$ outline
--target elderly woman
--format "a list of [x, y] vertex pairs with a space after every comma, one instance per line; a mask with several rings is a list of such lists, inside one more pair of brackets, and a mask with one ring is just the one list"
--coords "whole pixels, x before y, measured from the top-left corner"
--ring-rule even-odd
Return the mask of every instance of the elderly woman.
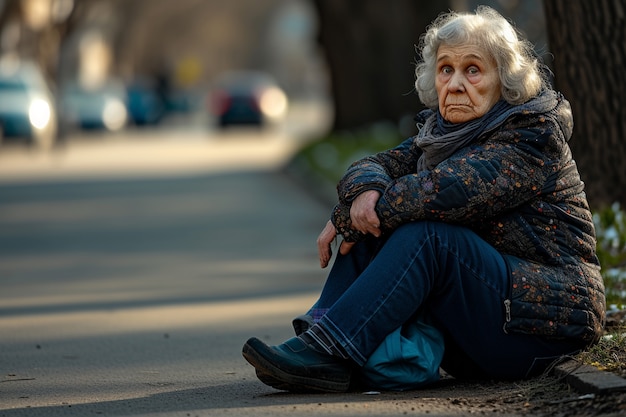
[[319, 300], [307, 314], [293, 322], [298, 336], [271, 347], [252, 337], [243, 347], [243, 356], [255, 367], [258, 377], [268, 385], [292, 391], [315, 390], [340, 392], [348, 390], [359, 369], [392, 331], [418, 317], [425, 317], [443, 334], [445, 353], [441, 367], [455, 377], [522, 378], [538, 374], [559, 357], [577, 352], [600, 339], [605, 315], [604, 288], [595, 251], [595, 231], [581, 180], [567, 143], [574, 127], [569, 104], [562, 95], [552, 90], [528, 42], [521, 39], [509, 22], [491, 8], [479, 7], [474, 14], [443, 14], [430, 26], [421, 43], [421, 62], [417, 65], [415, 86], [422, 102], [429, 108], [418, 115], [420, 133], [392, 149], [353, 163], [338, 185], [339, 201], [317, 241], [322, 268], [331, 261], [331, 243], [338, 234], [344, 238]]

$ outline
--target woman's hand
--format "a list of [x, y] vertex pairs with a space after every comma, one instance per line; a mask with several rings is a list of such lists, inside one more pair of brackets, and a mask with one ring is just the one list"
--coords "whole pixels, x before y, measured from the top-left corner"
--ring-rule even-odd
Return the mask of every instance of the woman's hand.
[[[371, 190], [358, 195], [352, 203], [350, 210], [350, 220], [353, 229], [365, 234], [371, 234], [377, 237], [381, 236], [380, 226], [380, 222], [376, 213], [375, 208], [377, 202], [380, 197], [380, 192]], [[327, 266], [332, 256], [332, 250], [331, 245], [338, 233], [332, 221], [328, 221], [326, 225], [318, 237], [317, 242], [320, 264], [323, 269]], [[344, 255], [350, 252], [355, 242], [348, 242], [344, 240], [340, 245], [339, 252]]]
[[324, 268], [327, 266], [332, 256], [332, 252], [331, 243], [335, 240], [337, 233], [336, 229], [332, 222], [329, 220], [317, 239], [317, 243], [320, 262], [321, 267]]
[[[325, 268], [328, 265], [332, 256], [332, 250], [331, 245], [337, 236], [337, 232], [335, 227], [331, 221], [328, 221], [326, 225], [320, 234], [317, 239], [318, 250], [321, 268]], [[346, 255], [351, 249], [355, 242], [342, 241], [339, 251], [342, 255]]]
[[375, 210], [376, 205], [380, 197], [381, 193], [374, 190], [370, 190], [362, 193], [357, 196], [352, 203], [350, 210], [350, 217], [352, 225], [352, 228], [365, 234], [371, 234], [379, 238], [381, 234], [380, 227], [380, 221]]

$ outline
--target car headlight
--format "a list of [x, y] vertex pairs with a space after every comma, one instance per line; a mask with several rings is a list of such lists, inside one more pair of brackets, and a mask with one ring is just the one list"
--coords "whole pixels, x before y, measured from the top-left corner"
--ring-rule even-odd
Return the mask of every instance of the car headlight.
[[287, 109], [287, 104], [288, 104], [286, 95], [278, 88], [270, 88], [264, 91], [260, 99], [260, 108], [264, 114], [271, 118], [276, 118], [280, 117], [284, 115]]
[[103, 122], [106, 128], [112, 131], [120, 130], [126, 124], [127, 118], [127, 111], [125, 106], [119, 101], [115, 99], [108, 99], [105, 104], [103, 111]]
[[29, 107], [29, 120], [32, 126], [33, 126], [37, 129], [43, 129], [50, 123], [51, 117], [51, 108], [48, 102], [42, 99], [36, 99], [32, 101]]

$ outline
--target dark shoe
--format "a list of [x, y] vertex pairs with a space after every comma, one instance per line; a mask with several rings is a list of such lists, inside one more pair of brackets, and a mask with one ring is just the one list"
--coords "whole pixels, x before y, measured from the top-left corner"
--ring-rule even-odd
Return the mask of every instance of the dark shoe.
[[256, 371], [256, 375], [259, 380], [265, 384], [274, 388], [281, 390], [293, 392], [305, 392], [308, 390], [300, 389], [300, 390], [295, 387], [291, 385], [262, 372], [257, 369]]
[[245, 344], [242, 352], [245, 359], [256, 368], [257, 375], [262, 382], [278, 389], [299, 392], [308, 391], [345, 392], [349, 390], [352, 370], [350, 362], [346, 360], [317, 351], [304, 343], [301, 339], [294, 337], [277, 346], [269, 346], [256, 338], [249, 339]]
[[313, 319], [311, 316], [305, 314], [297, 317], [292, 321], [292, 325], [297, 337], [309, 329], [314, 324]]

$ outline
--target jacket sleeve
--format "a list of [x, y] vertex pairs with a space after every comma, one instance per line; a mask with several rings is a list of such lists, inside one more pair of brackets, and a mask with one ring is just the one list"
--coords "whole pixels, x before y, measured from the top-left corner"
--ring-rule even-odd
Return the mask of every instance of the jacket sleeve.
[[392, 230], [404, 223], [424, 219], [443, 221], [471, 226], [520, 206], [545, 191], [544, 186], [557, 176], [561, 163], [557, 152], [545, 152], [546, 145], [550, 142], [554, 145], [553, 130], [547, 126], [497, 132], [485, 141], [464, 148], [432, 170], [402, 176], [390, 181], [378, 202], [376, 210], [380, 219], [383, 232]]
[[360, 194], [369, 190], [377, 190], [382, 194], [395, 180], [416, 171], [416, 167], [421, 151], [414, 143], [414, 138], [409, 138], [395, 148], [362, 159], [352, 164], [337, 185], [337, 190], [339, 202], [334, 208], [331, 219], [337, 230], [346, 241], [353, 242], [361, 239], [365, 235], [351, 228], [350, 209], [353, 200]]
[[414, 138], [409, 138], [395, 148], [379, 153], [375, 155], [366, 157], [352, 164], [346, 171], [344, 175], [337, 185], [337, 191], [340, 203], [348, 205], [360, 194], [365, 191], [372, 190], [377, 190], [383, 193], [393, 180], [409, 174], [415, 171], [418, 158], [421, 154], [421, 150], [414, 144]]

